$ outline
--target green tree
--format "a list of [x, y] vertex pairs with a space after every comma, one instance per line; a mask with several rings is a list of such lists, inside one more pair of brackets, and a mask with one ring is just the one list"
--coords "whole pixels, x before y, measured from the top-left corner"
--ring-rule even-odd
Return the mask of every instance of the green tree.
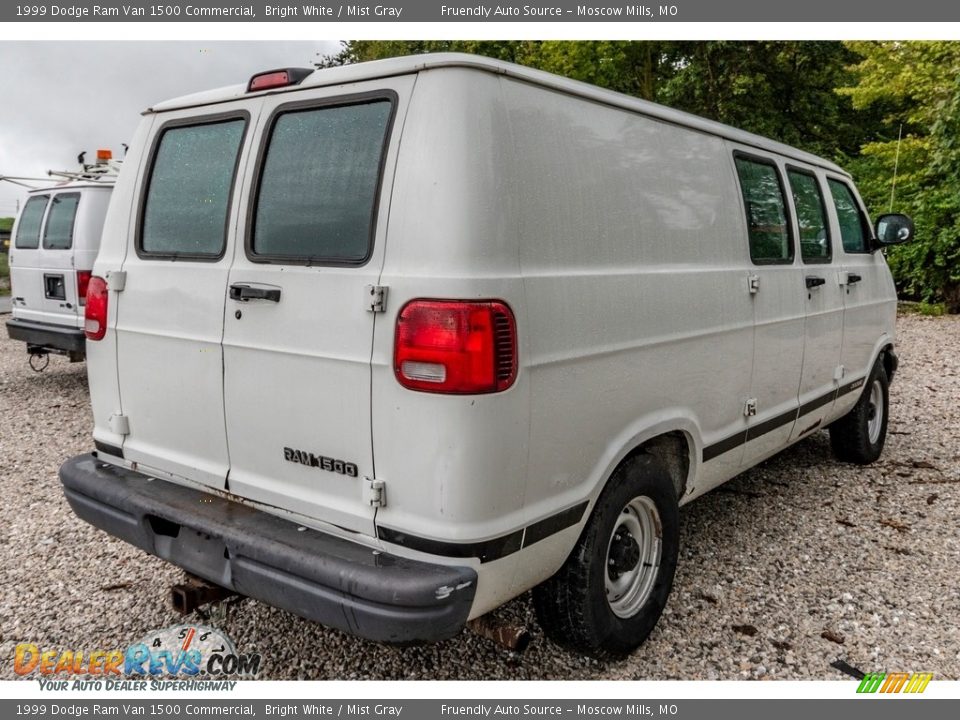
[[857, 82], [838, 91], [851, 98], [856, 108], [882, 107], [887, 136], [865, 144], [853, 168], [869, 206], [886, 210], [895, 194], [893, 208], [913, 215], [917, 228], [917, 239], [911, 244], [891, 248], [887, 255], [899, 285], [909, 294], [927, 301], [945, 300], [949, 312], [960, 313], [960, 42], [851, 42], [846, 45], [863, 59], [852, 68]]
[[647, 99], [656, 99], [662, 81], [674, 73], [677, 59], [673, 48], [677, 43], [661, 42], [599, 41], [591, 42], [568, 41], [351, 41], [344, 43], [340, 53], [323, 58], [319, 64], [323, 67], [429, 52], [462, 52], [481, 55], [532, 67]]
[[805, 149], [814, 153], [842, 161], [858, 153], [860, 147], [878, 128], [881, 115], [873, 107], [857, 112], [848, 97], [836, 95], [834, 88], [851, 83], [852, 76], [848, 66], [859, 58], [854, 51], [838, 42], [787, 41], [736, 42], [732, 41], [685, 42], [676, 50], [682, 66], [665, 84], [657, 99], [664, 104], [691, 112]]

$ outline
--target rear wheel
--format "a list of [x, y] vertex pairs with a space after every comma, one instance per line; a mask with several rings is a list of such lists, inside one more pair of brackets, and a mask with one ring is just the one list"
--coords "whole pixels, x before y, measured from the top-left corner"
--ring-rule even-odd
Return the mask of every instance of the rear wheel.
[[878, 459], [883, 450], [887, 429], [889, 400], [888, 395], [888, 379], [881, 357], [877, 361], [865, 385], [859, 400], [850, 412], [830, 426], [831, 447], [836, 457], [841, 460], [859, 464], [869, 464]]
[[558, 573], [533, 591], [534, 605], [543, 630], [554, 642], [584, 652], [627, 653], [639, 646], [652, 631], [663, 610], [672, 585], [678, 554], [678, 507], [673, 482], [662, 463], [651, 455], [639, 455], [625, 462], [610, 479], [571, 555]]

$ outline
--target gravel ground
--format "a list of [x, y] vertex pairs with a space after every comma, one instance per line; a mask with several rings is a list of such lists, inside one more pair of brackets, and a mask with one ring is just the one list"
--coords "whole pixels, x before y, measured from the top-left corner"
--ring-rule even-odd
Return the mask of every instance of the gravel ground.
[[[907, 316], [899, 319], [901, 370], [893, 387], [890, 429], [883, 458], [868, 469], [842, 464], [830, 458], [828, 436], [823, 431], [684, 508], [681, 513], [681, 558], [674, 589], [665, 614], [649, 641], [624, 662], [603, 662], [570, 654], [546, 641], [536, 624], [527, 595], [497, 611], [505, 619], [528, 624], [535, 638], [526, 652], [516, 656], [465, 630], [457, 639], [432, 646], [400, 649], [362, 641], [245, 598], [215, 606], [207, 621], [232, 635], [240, 651], [262, 653], [264, 679], [849, 679], [831, 666], [838, 658], [863, 671], [927, 671], [942, 679], [960, 679], [960, 402], [960, 319]], [[165, 604], [169, 585], [183, 578], [180, 571], [76, 520], [61, 494], [56, 472], [63, 459], [91, 448], [85, 365], [54, 358], [44, 374], [30, 372], [22, 344], [0, 339], [0, 446], [3, 502], [0, 513], [0, 678], [12, 678], [14, 645], [28, 640], [46, 648], [121, 648], [153, 629], [183, 621]]]

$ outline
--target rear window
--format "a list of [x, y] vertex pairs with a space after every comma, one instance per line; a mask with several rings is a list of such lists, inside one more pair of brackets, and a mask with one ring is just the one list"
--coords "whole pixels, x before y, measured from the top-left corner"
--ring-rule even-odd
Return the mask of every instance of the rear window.
[[50, 209], [47, 218], [43, 234], [43, 248], [48, 249], [69, 249], [72, 245], [75, 220], [80, 197], [80, 193], [71, 193], [69, 194], [59, 194], [52, 197]]
[[15, 242], [15, 247], [19, 249], [35, 249], [39, 248], [41, 223], [49, 198], [48, 196], [32, 196], [27, 202], [20, 216]]
[[364, 262], [369, 256], [382, 161], [392, 107], [388, 99], [360, 104], [303, 109], [281, 113], [273, 123], [259, 181], [250, 247], [250, 259], [264, 261], [345, 264]]
[[227, 217], [239, 152], [246, 122], [242, 117], [216, 122], [171, 127], [164, 130], [155, 151], [144, 204], [139, 250], [144, 255], [165, 258], [182, 258], [215, 259], [223, 254], [225, 247]]

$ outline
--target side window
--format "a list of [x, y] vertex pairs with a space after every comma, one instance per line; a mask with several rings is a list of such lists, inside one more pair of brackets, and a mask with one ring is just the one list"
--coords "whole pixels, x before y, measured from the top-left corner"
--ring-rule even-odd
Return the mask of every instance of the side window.
[[20, 216], [15, 242], [15, 247], [19, 249], [35, 249], [39, 248], [41, 223], [49, 199], [48, 195], [32, 196], [27, 202]]
[[798, 222], [801, 257], [804, 263], [830, 262], [831, 257], [831, 248], [829, 228], [824, 200], [818, 181], [814, 175], [800, 170], [788, 169], [788, 176]]
[[43, 248], [48, 249], [69, 249], [72, 245], [74, 225], [80, 197], [80, 193], [64, 193], [53, 196], [43, 233]]
[[145, 196], [138, 249], [143, 255], [164, 258], [192, 257], [200, 259], [220, 257], [225, 249], [227, 215], [240, 147], [246, 123], [245, 119], [238, 118], [195, 125], [174, 126], [164, 130], [156, 147]]
[[866, 219], [851, 191], [845, 183], [834, 179], [828, 179], [828, 183], [834, 203], [841, 234], [843, 249], [848, 253], [866, 253], [870, 251], [869, 243], [870, 234], [867, 230], [867, 224]]
[[392, 106], [386, 99], [362, 104], [301, 109], [282, 113], [274, 121], [268, 143], [257, 190], [253, 227], [248, 250], [252, 260], [304, 263], [361, 263], [368, 257], [371, 245], [375, 208], [380, 179], [380, 171]]
[[738, 156], [735, 159], [747, 218], [751, 259], [757, 264], [789, 264], [793, 262], [794, 253], [783, 190], [777, 168], [771, 162]]

